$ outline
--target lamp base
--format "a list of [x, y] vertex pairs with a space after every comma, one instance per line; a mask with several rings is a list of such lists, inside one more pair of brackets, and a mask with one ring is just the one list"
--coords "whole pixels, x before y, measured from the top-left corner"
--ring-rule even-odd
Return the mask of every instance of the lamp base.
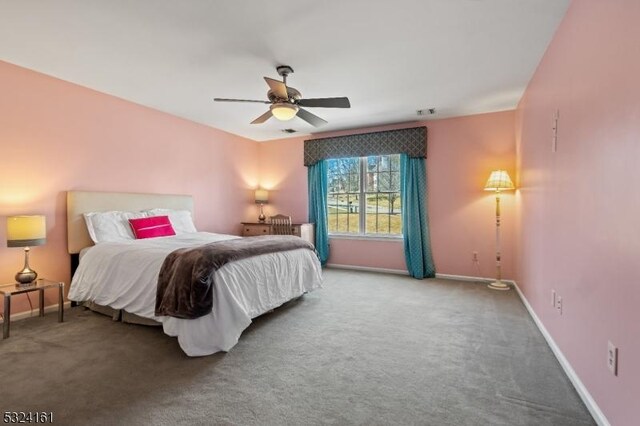
[[501, 281], [496, 281], [489, 284], [488, 287], [489, 288], [493, 290], [498, 290], [503, 291], [510, 290], [510, 286], [506, 284]]
[[24, 251], [25, 255], [24, 262], [24, 266], [22, 270], [18, 272], [15, 276], [15, 280], [21, 285], [26, 285], [31, 283], [36, 280], [37, 276], [37, 272], [30, 268], [29, 262], [29, 258], [30, 248], [25, 246]]
[[16, 274], [15, 277], [16, 282], [20, 284], [21, 285], [25, 285], [30, 284], [35, 281], [37, 277], [37, 273], [34, 271], [30, 269], [24, 269]]

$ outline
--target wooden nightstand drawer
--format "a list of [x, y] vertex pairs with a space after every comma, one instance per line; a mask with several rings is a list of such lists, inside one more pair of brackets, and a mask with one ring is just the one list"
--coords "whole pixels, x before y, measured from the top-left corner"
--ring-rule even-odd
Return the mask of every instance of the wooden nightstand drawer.
[[249, 236], [268, 235], [270, 232], [270, 226], [261, 224], [250, 224], [252, 225], [243, 224], [242, 236]]

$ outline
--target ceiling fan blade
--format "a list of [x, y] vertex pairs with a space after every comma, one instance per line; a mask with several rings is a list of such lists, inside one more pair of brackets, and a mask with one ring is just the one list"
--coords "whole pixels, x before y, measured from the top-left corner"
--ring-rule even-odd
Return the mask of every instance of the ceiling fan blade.
[[251, 124], [259, 124], [263, 123], [273, 116], [271, 110], [269, 110], [251, 122]]
[[348, 97], [337, 97], [333, 98], [322, 98], [302, 99], [297, 102], [298, 106], [311, 107], [337, 108], [350, 108], [350, 103]]
[[266, 77], [264, 79], [270, 88], [277, 97], [285, 100], [289, 98], [286, 85], [282, 82], [277, 80]]
[[269, 104], [272, 103], [268, 101], [256, 100], [235, 99], [220, 98], [214, 98], [214, 101], [223, 102], [247, 102], [260, 103]]
[[327, 121], [301, 108], [300, 107], [297, 113], [297, 116], [310, 124], [316, 127], [318, 127], [328, 123]]

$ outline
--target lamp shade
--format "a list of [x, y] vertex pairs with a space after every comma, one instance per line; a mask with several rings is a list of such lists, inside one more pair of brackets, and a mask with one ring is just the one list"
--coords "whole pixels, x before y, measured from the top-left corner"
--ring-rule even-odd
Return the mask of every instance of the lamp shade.
[[485, 185], [485, 190], [490, 191], [494, 191], [511, 190], [516, 189], [508, 174], [506, 170], [496, 170], [491, 172], [491, 174], [488, 180]]
[[46, 220], [44, 215], [34, 215], [32, 216], [12, 216], [7, 218], [7, 247], [26, 247], [43, 245], [46, 241]]
[[259, 204], [266, 204], [268, 201], [268, 191], [264, 189], [256, 189], [255, 192], [255, 202]]
[[287, 121], [295, 117], [298, 111], [298, 106], [288, 103], [277, 103], [270, 106], [271, 114], [277, 119], [281, 121]]

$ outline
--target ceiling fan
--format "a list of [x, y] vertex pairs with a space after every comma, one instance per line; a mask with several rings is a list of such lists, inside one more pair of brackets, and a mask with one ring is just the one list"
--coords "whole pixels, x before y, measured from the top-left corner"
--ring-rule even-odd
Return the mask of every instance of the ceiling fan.
[[283, 121], [289, 120], [297, 116], [316, 127], [326, 124], [327, 121], [300, 107], [344, 108], [350, 108], [350, 103], [348, 97], [319, 98], [307, 99], [303, 99], [301, 94], [297, 89], [287, 86], [287, 76], [295, 71], [289, 66], [283, 65], [276, 68], [278, 74], [283, 77], [283, 81], [279, 81], [271, 78], [263, 77], [270, 89], [267, 93], [268, 101], [256, 100], [214, 98], [214, 101], [225, 102], [248, 102], [270, 104], [269, 110], [251, 122], [251, 124], [259, 124], [263, 123], [273, 116], [277, 119]]

